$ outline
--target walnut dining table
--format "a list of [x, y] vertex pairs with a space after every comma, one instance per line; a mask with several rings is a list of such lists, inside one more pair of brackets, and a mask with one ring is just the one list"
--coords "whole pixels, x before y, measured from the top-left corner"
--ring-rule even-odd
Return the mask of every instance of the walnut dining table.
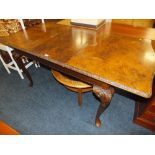
[[95, 123], [98, 128], [101, 124], [100, 117], [110, 102], [114, 93], [115, 88], [118, 88], [144, 98], [150, 98], [152, 95], [152, 87], [155, 70], [155, 56], [154, 49], [155, 45], [153, 40], [155, 40], [155, 30], [151, 28], [143, 28], [111, 23], [107, 23], [96, 30], [83, 27], [72, 26], [56, 24], [57, 23], [46, 22], [46, 23], [37, 25], [29, 29], [23, 30], [5, 37], [0, 37], [0, 42], [15, 49], [16, 53], [26, 56], [52, 68], [53, 69], [74, 77], [88, 84], [92, 85], [94, 94], [100, 99], [100, 103], [96, 115]]

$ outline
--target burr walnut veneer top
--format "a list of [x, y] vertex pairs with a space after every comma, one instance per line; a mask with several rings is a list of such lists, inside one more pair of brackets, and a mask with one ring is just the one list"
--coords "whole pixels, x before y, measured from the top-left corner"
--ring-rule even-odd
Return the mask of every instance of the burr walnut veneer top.
[[152, 28], [148, 28], [134, 27], [125, 25], [117, 24], [112, 24], [108, 23], [104, 25], [99, 29], [95, 30], [73, 26], [61, 25], [48, 22], [44, 24], [37, 25], [24, 31], [22, 30], [16, 33], [9, 36], [4, 37], [0, 37], [0, 42], [13, 48], [23, 51], [32, 55], [67, 68], [74, 71], [82, 74], [97, 80], [125, 90], [143, 97], [148, 98], [152, 95], [152, 84], [154, 76], [155, 68], [155, 54], [153, 49], [154, 45], [155, 35], [155, 30]]

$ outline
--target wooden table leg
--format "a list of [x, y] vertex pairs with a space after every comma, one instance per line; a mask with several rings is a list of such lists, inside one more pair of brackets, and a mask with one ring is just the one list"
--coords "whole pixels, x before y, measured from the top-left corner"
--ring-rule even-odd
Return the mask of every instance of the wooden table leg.
[[105, 89], [101, 87], [97, 86], [94, 86], [93, 89], [93, 91], [95, 94], [100, 100], [100, 104], [98, 108], [95, 121], [96, 127], [100, 127], [101, 126], [101, 122], [100, 117], [101, 115], [105, 110], [110, 103], [111, 100], [114, 93], [114, 88], [113, 88], [109, 86], [109, 87]]
[[24, 64], [23, 63], [22, 59], [20, 55], [16, 54], [14, 57], [14, 58], [18, 65], [23, 71], [23, 72], [27, 77], [29, 81], [29, 86], [32, 87], [33, 86], [33, 82], [30, 74], [27, 69], [26, 69]]

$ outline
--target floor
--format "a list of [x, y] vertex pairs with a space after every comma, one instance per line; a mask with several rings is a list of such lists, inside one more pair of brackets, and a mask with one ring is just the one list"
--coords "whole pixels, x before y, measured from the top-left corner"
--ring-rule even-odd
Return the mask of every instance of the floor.
[[51, 75], [50, 71], [43, 67], [37, 69], [34, 67], [29, 68], [29, 72], [30, 72], [34, 81], [34, 85], [32, 88], [28, 86], [28, 82], [25, 77], [25, 80], [21, 80], [18, 74], [13, 70], [10, 76], [4, 68], [0, 62], [0, 120], [4, 121], [10, 125], [22, 134], [28, 134], [32, 135], [41, 134], [60, 134], [75, 134], [86, 135], [95, 134], [99, 135], [104, 134], [154, 134], [153, 132], [135, 124], [132, 122], [134, 110], [134, 100], [123, 95], [115, 94], [109, 107], [104, 113], [101, 118], [102, 122], [102, 126], [96, 129], [94, 121], [95, 116], [99, 103], [96, 99], [91, 93], [87, 93], [83, 95], [83, 106], [79, 107], [77, 102], [77, 98], [76, 94], [66, 89], [56, 81]]

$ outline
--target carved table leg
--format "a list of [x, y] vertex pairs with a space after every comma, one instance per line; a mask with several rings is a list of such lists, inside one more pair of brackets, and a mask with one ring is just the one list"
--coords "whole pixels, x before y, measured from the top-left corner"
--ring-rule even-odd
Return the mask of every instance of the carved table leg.
[[107, 88], [105, 89], [101, 87], [97, 86], [94, 86], [93, 89], [93, 91], [98, 98], [99, 96], [100, 101], [101, 101], [97, 111], [96, 117], [95, 121], [96, 127], [100, 127], [101, 126], [101, 122], [100, 118], [101, 114], [105, 111], [106, 107], [109, 105], [112, 98], [113, 93], [114, 95], [114, 90], [113, 88], [109, 86], [108, 90]]
[[32, 87], [33, 86], [33, 82], [30, 74], [27, 69], [26, 69], [24, 64], [23, 63], [21, 58], [20, 55], [16, 54], [16, 56], [14, 56], [14, 58], [18, 65], [23, 71], [23, 72], [27, 77], [29, 81], [29, 86]]

